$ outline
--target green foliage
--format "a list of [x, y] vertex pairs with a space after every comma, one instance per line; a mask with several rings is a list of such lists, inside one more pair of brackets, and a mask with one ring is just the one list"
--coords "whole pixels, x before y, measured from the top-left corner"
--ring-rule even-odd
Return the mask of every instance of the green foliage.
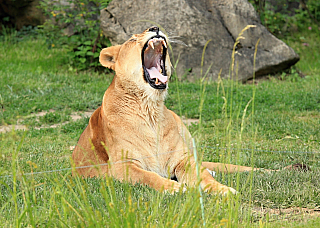
[[[303, 31], [311, 28], [309, 27], [315, 24], [314, 28], [320, 26], [320, 1], [316, 0], [301, 1], [297, 0], [286, 0], [274, 1], [275, 3], [271, 5], [270, 1], [262, 0], [248, 0], [255, 8], [260, 16], [261, 22], [267, 27], [269, 31], [275, 35], [280, 36], [288, 36], [290, 32]], [[294, 3], [300, 6], [295, 8], [290, 8], [289, 5]]]
[[[185, 193], [180, 192], [173, 195], [160, 193], [143, 185], [123, 183], [107, 177], [95, 178], [79, 178], [71, 175], [70, 146], [74, 146], [90, 119], [85, 118], [52, 128], [43, 125], [64, 121], [64, 117], [74, 112], [96, 109], [101, 103], [102, 97], [111, 81], [112, 75], [107, 76], [92, 72], [69, 72], [65, 64], [65, 50], [56, 48], [48, 50], [44, 41], [31, 39], [18, 43], [0, 42], [0, 124], [16, 124], [20, 118], [30, 119], [28, 130], [0, 133], [0, 224], [5, 227], [202, 227], [202, 222], [198, 190], [192, 187]], [[206, 161], [229, 162], [257, 167], [278, 168], [301, 161], [311, 166], [311, 172], [296, 172], [287, 170], [271, 173], [257, 172], [225, 175], [217, 174], [216, 180], [239, 189], [240, 195], [226, 197], [204, 194], [205, 217], [208, 227], [319, 227], [320, 220], [302, 219], [302, 215], [284, 213], [282, 209], [290, 207], [309, 208], [320, 208], [320, 162], [319, 153], [305, 153], [320, 150], [319, 112], [320, 108], [320, 69], [318, 49], [302, 46], [298, 36], [293, 46], [298, 45], [302, 48], [300, 65], [307, 69], [311, 69], [306, 77], [297, 81], [286, 75], [284, 80], [273, 78], [254, 84], [243, 84], [231, 81], [209, 82], [204, 91], [203, 84], [186, 82], [171, 83], [167, 103], [168, 107], [188, 118], [200, 117], [199, 108], [202, 102], [202, 130], [194, 125], [190, 127], [191, 133], [197, 136], [198, 150]], [[29, 117], [40, 111], [54, 109], [54, 113], [46, 115], [40, 123], [42, 128], [37, 131], [38, 123]], [[308, 36], [305, 41], [312, 46], [319, 42], [319, 36], [314, 36], [312, 44]], [[255, 89], [254, 105], [249, 104], [247, 114], [243, 113], [252, 96]], [[279, 214], [268, 212], [271, 208], [281, 210]], [[38, 174], [37, 172], [64, 169], [64, 170]], [[296, 75], [297, 71], [291, 70], [287, 74]], [[269, 151], [286, 151], [292, 152], [275, 153]], [[259, 150], [243, 150], [243, 148], [255, 148]], [[21, 173], [33, 173], [24, 177]]]
[[296, 68], [301, 71], [306, 75], [306, 78], [316, 74], [320, 74], [320, 42], [319, 38], [320, 36], [316, 29], [311, 29], [313, 30], [309, 30], [302, 32], [298, 32], [293, 35], [295, 36], [290, 36], [283, 40], [288, 44], [288, 45], [294, 49], [296, 53], [300, 54], [300, 61], [296, 64]]
[[69, 70], [75, 71], [78, 70], [84, 70], [89, 68], [93, 68], [96, 70], [103, 69], [99, 63], [98, 59], [101, 49], [111, 44], [105, 37], [104, 37], [100, 28], [100, 20], [99, 22], [100, 9], [106, 7], [111, 0], [68, 0], [63, 3], [55, 1], [45, 0], [41, 2], [41, 7], [45, 13], [49, 18], [42, 27], [43, 28], [43, 32], [47, 38], [47, 42], [48, 48], [63, 47], [67, 49], [67, 53], [69, 60]]
[[70, 117], [68, 116], [64, 116], [58, 113], [48, 112], [50, 113], [46, 113], [44, 116], [40, 116], [39, 121], [40, 119], [40, 122], [47, 124], [54, 124], [59, 123], [70, 120]]
[[2, 24], [2, 28], [0, 31], [0, 41], [8, 42], [12, 43], [16, 43], [27, 39], [34, 39], [38, 37], [40, 35], [39, 30], [37, 27], [27, 26], [22, 27], [22, 29], [18, 30], [8, 27], [4, 27]]
[[297, 70], [293, 67], [287, 70], [282, 72], [279, 78], [282, 80], [288, 80], [292, 82], [296, 82], [301, 81], [301, 77], [302, 78]]
[[69, 109], [81, 111], [95, 108], [101, 104], [101, 95], [106, 89], [113, 75], [100, 74], [93, 72], [77, 73], [68, 71], [68, 60], [66, 50], [57, 48], [49, 49], [47, 48], [44, 37], [38, 40], [31, 39], [21, 42], [17, 45], [14, 43], [4, 43], [0, 44], [0, 82], [0, 122], [11, 123], [17, 116], [27, 116], [35, 112], [43, 111], [50, 111], [50, 109], [61, 110]]
[[281, 32], [286, 24], [288, 16], [288, 15], [280, 13], [281, 12], [275, 12], [274, 10], [266, 9], [262, 15], [261, 18], [261, 20], [271, 33], [276, 34], [281, 34]]
[[309, 0], [307, 1], [309, 10], [311, 14], [312, 16], [313, 14], [314, 20], [316, 20], [318, 23], [320, 20], [320, 1], [316, 0]]

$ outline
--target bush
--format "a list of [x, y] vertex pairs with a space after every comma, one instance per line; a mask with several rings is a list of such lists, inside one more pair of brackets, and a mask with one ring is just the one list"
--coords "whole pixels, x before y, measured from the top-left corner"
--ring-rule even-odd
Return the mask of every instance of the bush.
[[16, 43], [25, 40], [31, 39], [38, 38], [39, 34], [39, 30], [38, 27], [28, 26], [24, 26], [19, 30], [13, 29], [15, 28], [6, 27], [2, 25], [1, 27], [2, 27], [0, 31], [0, 41], [5, 42]]
[[277, 1], [255, 0], [248, 0], [254, 6], [260, 17], [262, 24], [267, 27], [270, 32], [277, 36], [285, 36], [289, 35], [293, 31], [298, 30], [302, 31], [308, 28], [313, 24], [319, 27], [320, 25], [320, 0], [307, 0], [303, 1], [299, 0], [281, 0]]
[[41, 8], [48, 17], [48, 18], [42, 27], [44, 35], [47, 37], [48, 48], [64, 47], [68, 50], [69, 64], [69, 69], [84, 70], [89, 68], [93, 68], [96, 70], [103, 69], [99, 63], [98, 59], [101, 49], [110, 45], [110, 42], [104, 37], [100, 28], [100, 20], [99, 22], [100, 9], [105, 8], [111, 0], [67, 0], [63, 2], [47, 0], [43, 0], [41, 3]]

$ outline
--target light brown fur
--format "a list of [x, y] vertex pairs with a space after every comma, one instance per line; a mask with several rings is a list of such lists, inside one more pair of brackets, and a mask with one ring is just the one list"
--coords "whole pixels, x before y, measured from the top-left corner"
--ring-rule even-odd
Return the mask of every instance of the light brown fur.
[[[109, 165], [76, 169], [78, 174], [85, 176], [92, 177], [106, 174], [122, 181], [145, 184], [157, 190], [178, 191], [182, 184], [189, 186], [195, 186], [197, 179], [195, 164], [191, 142], [191, 136], [188, 130], [177, 115], [165, 107], [164, 100], [168, 89], [158, 90], [153, 88], [144, 80], [141, 56], [142, 48], [154, 33], [147, 30], [141, 34], [135, 35], [124, 44], [103, 49], [100, 55], [100, 61], [103, 66], [115, 70], [116, 74], [111, 84], [104, 94], [102, 105], [93, 114], [87, 127], [81, 135], [77, 145], [72, 155], [76, 167], [109, 163]], [[228, 165], [217, 163], [203, 162], [200, 168], [201, 187], [206, 190], [224, 194], [230, 191], [235, 194], [235, 190], [216, 181], [205, 168], [213, 170], [230, 172], [239, 171], [251, 171], [251, 167]], [[167, 53], [165, 61], [167, 76], [171, 75], [169, 55]], [[178, 182], [169, 178], [176, 177]]]

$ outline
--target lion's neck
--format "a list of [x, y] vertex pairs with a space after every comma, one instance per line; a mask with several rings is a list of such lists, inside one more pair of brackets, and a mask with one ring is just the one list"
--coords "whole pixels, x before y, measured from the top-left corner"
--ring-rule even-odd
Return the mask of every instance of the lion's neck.
[[[117, 84], [113, 82], [109, 87], [105, 95], [103, 103], [115, 103], [116, 101], [118, 107], [122, 107], [122, 111], [120, 115], [129, 116], [133, 115], [137, 115], [148, 125], [153, 128], [157, 128], [164, 119], [164, 111], [165, 107], [164, 102], [167, 92], [168, 91], [162, 91], [151, 89], [146, 91], [136, 90], [132, 90], [128, 91], [128, 88], [121, 87], [121, 84]], [[130, 120], [133, 117], [129, 117]]]
[[141, 112], [139, 115], [142, 117], [153, 127], [159, 126], [159, 123], [163, 121], [164, 117], [164, 108], [165, 108], [164, 104], [164, 100], [160, 100], [156, 99], [154, 100], [149, 97], [143, 97], [141, 100]]

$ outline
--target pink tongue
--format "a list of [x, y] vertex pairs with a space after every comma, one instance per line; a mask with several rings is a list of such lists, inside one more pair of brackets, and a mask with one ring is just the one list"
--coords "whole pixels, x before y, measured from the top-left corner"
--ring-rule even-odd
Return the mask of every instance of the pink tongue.
[[163, 76], [155, 67], [150, 68], [152, 69], [147, 69], [147, 70], [149, 74], [151, 79], [158, 78], [159, 80], [160, 81], [165, 84], [166, 83], [168, 78], [167, 76]]

